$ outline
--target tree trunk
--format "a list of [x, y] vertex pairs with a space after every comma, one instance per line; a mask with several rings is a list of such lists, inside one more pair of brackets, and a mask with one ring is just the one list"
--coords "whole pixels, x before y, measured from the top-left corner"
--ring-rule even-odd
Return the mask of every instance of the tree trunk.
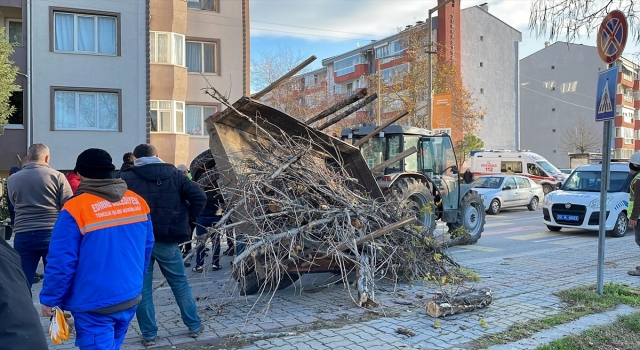
[[468, 312], [488, 306], [493, 300], [491, 291], [488, 289], [482, 289], [478, 290], [473, 290], [465, 291], [452, 295], [441, 295], [431, 300], [427, 303], [426, 310], [427, 314], [435, 318], [445, 316]]

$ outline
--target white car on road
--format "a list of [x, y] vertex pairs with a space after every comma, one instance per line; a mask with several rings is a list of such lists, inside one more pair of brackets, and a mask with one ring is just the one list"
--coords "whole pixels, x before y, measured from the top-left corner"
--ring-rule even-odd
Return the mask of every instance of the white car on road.
[[516, 175], [487, 175], [478, 177], [473, 183], [473, 189], [479, 193], [483, 201], [485, 207], [488, 214], [496, 214], [503, 208], [507, 208], [521, 206], [526, 206], [529, 210], [534, 211], [537, 209], [540, 202], [544, 197], [543, 187], [527, 177]]
[[[599, 230], [600, 195], [602, 168], [601, 164], [592, 164], [578, 167], [562, 186], [560, 190], [548, 194], [543, 202], [543, 220], [550, 231], [559, 231], [563, 228], [575, 228], [589, 230]], [[626, 233], [628, 225], [627, 212], [629, 200], [629, 188], [631, 177], [627, 163], [612, 163], [610, 170], [610, 185], [606, 202], [606, 218], [605, 228], [609, 236], [618, 237], [623, 237]]]

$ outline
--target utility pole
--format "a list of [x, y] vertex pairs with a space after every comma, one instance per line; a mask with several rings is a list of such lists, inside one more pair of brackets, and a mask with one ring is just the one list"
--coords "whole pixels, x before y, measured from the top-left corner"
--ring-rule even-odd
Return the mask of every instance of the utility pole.
[[[428, 15], [428, 31], [429, 41], [428, 62], [428, 71], [429, 97], [428, 101], [429, 109], [429, 125], [431, 124], [433, 112], [433, 97], [434, 93], [433, 86], [433, 71], [432, 63], [433, 65], [432, 55], [438, 52], [433, 51], [432, 28], [432, 14], [439, 9], [450, 2], [452, 2], [452, 6], [456, 5], [455, 4], [455, 0], [447, 0], [429, 10]], [[441, 30], [441, 28], [438, 29]]]

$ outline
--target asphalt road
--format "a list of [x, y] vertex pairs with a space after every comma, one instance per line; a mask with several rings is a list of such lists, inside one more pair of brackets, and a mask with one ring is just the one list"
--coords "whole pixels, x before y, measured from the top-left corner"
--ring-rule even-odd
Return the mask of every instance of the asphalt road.
[[[586, 249], [597, 249], [598, 239], [598, 232], [564, 228], [559, 232], [550, 232], [542, 222], [542, 210], [529, 211], [525, 208], [520, 209], [502, 210], [498, 215], [487, 215], [485, 229], [480, 240], [474, 245], [460, 246], [452, 248], [450, 252], [463, 266], [466, 261], [472, 261], [480, 259], [491, 259], [516, 256], [524, 254], [540, 254], [552, 251], [560, 251], [570, 246], [584, 245]], [[630, 244], [635, 244], [633, 229], [628, 229], [627, 234], [621, 238], [606, 237], [606, 241], [613, 240], [628, 240]]]

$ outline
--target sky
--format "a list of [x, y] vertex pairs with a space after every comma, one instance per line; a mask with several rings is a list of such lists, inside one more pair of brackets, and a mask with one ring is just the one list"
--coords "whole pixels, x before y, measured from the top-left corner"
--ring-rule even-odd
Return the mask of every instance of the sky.
[[[321, 60], [358, 48], [358, 44], [363, 45], [396, 33], [407, 25], [413, 25], [417, 21], [426, 21], [429, 9], [436, 6], [437, 0], [250, 0], [251, 60], [259, 59], [261, 52], [275, 52], [278, 46], [291, 48], [305, 58], [315, 54], [318, 58], [309, 68], [321, 68]], [[545, 41], [549, 41], [548, 36], [539, 38], [527, 28], [532, 0], [461, 0], [462, 9], [488, 2], [490, 13], [521, 32], [520, 54], [523, 58], [543, 48]], [[596, 46], [596, 38], [583, 36], [574, 43]], [[640, 50], [633, 42], [629, 41], [625, 50], [625, 55]]]

